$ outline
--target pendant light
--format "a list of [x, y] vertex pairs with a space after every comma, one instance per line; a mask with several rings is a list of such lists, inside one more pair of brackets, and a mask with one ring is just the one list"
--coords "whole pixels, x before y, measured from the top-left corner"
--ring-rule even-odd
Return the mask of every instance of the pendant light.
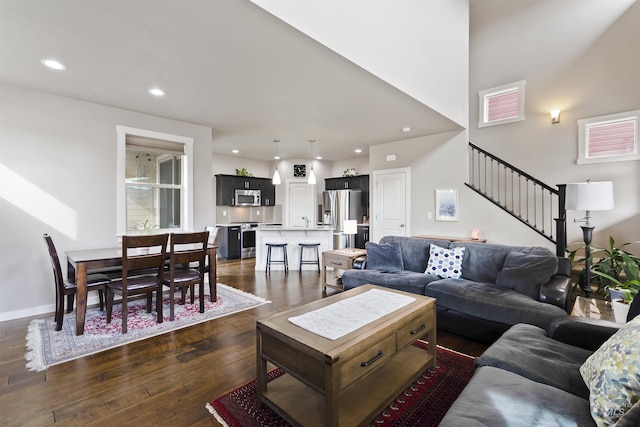
[[274, 158], [276, 161], [276, 166], [274, 174], [272, 180], [272, 184], [275, 185], [279, 185], [281, 184], [281, 180], [278, 168], [278, 161], [280, 158], [278, 155], [278, 148], [277, 150], [279, 140], [275, 139], [274, 142], [276, 146], [276, 156], [275, 154]]
[[308, 180], [308, 184], [313, 185], [317, 184], [316, 183], [316, 179], [313, 167], [314, 160], [313, 155], [313, 144], [316, 140], [309, 140], [309, 141], [311, 145], [311, 166], [309, 175]]

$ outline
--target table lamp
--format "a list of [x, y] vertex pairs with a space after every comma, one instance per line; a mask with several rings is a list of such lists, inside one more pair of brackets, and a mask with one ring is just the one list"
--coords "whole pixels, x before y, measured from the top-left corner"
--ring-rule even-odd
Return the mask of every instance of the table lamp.
[[352, 237], [350, 236], [357, 234], [357, 221], [355, 220], [345, 220], [344, 223], [344, 228], [343, 233], [347, 235], [348, 235], [348, 240], [347, 251], [349, 252], [353, 252]]
[[591, 264], [590, 255], [590, 247], [594, 226], [590, 224], [591, 211], [600, 210], [610, 210], [614, 208], [612, 182], [592, 182], [588, 179], [587, 182], [566, 184], [566, 210], [583, 210], [586, 212], [585, 217], [574, 219], [574, 222], [583, 222], [586, 224], [581, 226], [583, 233], [583, 238], [585, 245], [585, 283], [583, 289], [587, 297], [590, 297], [590, 285], [591, 281], [590, 268]]

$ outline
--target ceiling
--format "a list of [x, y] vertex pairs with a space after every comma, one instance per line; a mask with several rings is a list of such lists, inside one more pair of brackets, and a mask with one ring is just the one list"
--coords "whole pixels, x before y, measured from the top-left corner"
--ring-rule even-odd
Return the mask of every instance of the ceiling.
[[[368, 146], [459, 129], [458, 125], [318, 43], [247, 0], [118, 1], [114, 0], [0, 0], [0, 81], [53, 94], [210, 127], [213, 133], [214, 154], [269, 160], [275, 153], [274, 139], [279, 139], [278, 152], [283, 159], [308, 158], [311, 150], [309, 140], [314, 139], [314, 154], [332, 161], [368, 155]], [[54, 58], [66, 65], [66, 71], [49, 70], [39, 63], [43, 58]], [[162, 88], [167, 96], [157, 98], [146, 91], [155, 86]], [[411, 127], [411, 132], [403, 133], [402, 127]], [[356, 147], [364, 151], [360, 154], [353, 153]]]

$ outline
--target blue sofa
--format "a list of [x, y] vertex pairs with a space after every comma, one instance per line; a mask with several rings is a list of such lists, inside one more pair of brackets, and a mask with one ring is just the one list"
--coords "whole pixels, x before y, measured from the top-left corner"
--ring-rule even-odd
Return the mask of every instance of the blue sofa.
[[[512, 325], [523, 323], [535, 325], [546, 330], [554, 319], [567, 315], [573, 303], [569, 259], [556, 257], [549, 249], [541, 247], [524, 247], [474, 242], [457, 242], [398, 236], [386, 236], [381, 239], [379, 244], [368, 242], [366, 246], [368, 253], [362, 269], [346, 270], [341, 278], [345, 289], [351, 289], [368, 283], [437, 298], [437, 320], [439, 328], [487, 342], [493, 342]], [[432, 247], [460, 252], [464, 249], [458, 278], [443, 278], [442, 272], [426, 273]]]

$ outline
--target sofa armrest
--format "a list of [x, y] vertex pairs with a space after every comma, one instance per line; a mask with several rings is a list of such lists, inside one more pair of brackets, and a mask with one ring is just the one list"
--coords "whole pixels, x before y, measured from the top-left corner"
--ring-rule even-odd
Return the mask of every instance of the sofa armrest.
[[595, 351], [599, 347], [624, 325], [622, 324], [605, 320], [573, 316], [564, 316], [553, 321], [550, 326], [548, 332], [550, 337], [554, 339], [568, 344]]
[[366, 267], [366, 261], [367, 259], [366, 254], [355, 259], [354, 260], [353, 265], [353, 269], [364, 270]]
[[539, 295], [539, 301], [555, 305], [563, 309], [568, 313], [570, 312], [574, 298], [573, 297], [571, 278], [566, 276], [557, 274], [551, 277], [550, 281], [541, 287]]

